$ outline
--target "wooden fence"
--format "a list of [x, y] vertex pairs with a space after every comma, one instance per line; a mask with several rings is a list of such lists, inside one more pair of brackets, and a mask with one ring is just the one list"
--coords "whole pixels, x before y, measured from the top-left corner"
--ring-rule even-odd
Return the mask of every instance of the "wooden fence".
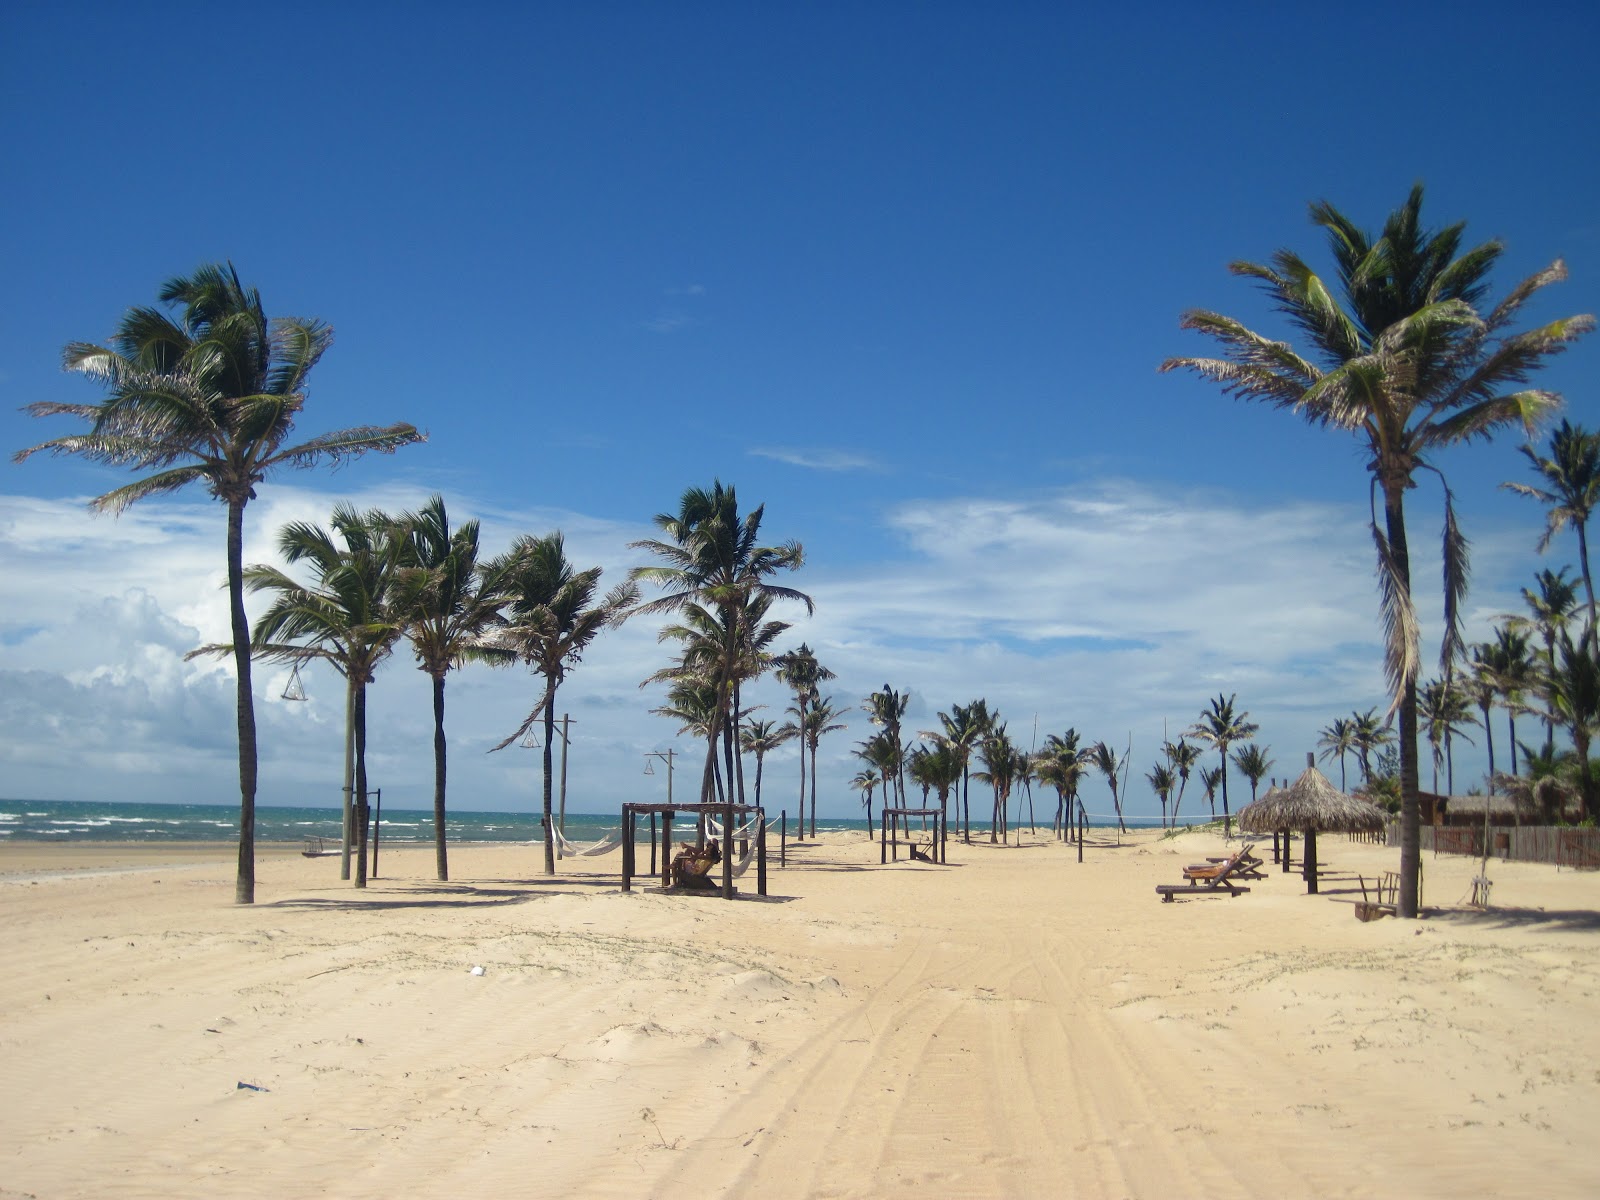
[[[1550, 863], [1560, 868], [1600, 869], [1600, 829], [1545, 826], [1491, 826], [1489, 832], [1491, 857], [1504, 860]], [[1482, 856], [1485, 830], [1480, 826], [1425, 826], [1421, 828], [1421, 848], [1425, 852]], [[1387, 832], [1387, 845], [1399, 846], [1399, 825], [1391, 822]]]

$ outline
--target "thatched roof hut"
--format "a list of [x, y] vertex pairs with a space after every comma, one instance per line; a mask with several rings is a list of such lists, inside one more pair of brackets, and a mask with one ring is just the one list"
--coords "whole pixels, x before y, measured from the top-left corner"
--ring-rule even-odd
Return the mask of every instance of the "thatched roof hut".
[[1288, 788], [1273, 788], [1238, 814], [1239, 826], [1247, 832], [1264, 833], [1297, 830], [1305, 834], [1306, 846], [1303, 869], [1309, 894], [1317, 892], [1316, 839], [1317, 832], [1378, 832], [1386, 826], [1387, 816], [1383, 810], [1368, 801], [1343, 794], [1315, 767], [1313, 755], [1307, 754], [1307, 770]]

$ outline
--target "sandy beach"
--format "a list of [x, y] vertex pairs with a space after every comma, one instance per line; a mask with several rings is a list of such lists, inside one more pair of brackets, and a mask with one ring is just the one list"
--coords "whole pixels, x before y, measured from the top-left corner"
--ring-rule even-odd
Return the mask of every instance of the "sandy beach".
[[1042, 832], [1019, 847], [951, 844], [949, 865], [878, 864], [876, 845], [844, 833], [792, 849], [766, 900], [738, 900], [619, 891], [620, 856], [567, 860], [546, 880], [533, 847], [453, 847], [451, 883], [433, 882], [431, 849], [384, 849], [381, 878], [362, 894], [339, 881], [337, 860], [264, 849], [255, 907], [232, 905], [232, 848], [0, 846], [5, 1081], [0, 1117], [0, 1197], [462, 1196], [1040, 1197], [1589, 1196], [1600, 1192], [1600, 1159], [1588, 1137], [1600, 1097], [1600, 875], [1494, 862], [1494, 910], [1466, 907], [1475, 861], [1425, 860], [1426, 921], [1355, 920], [1356, 878], [1396, 867], [1398, 851], [1323, 838], [1321, 895], [1272, 866], [1247, 896], [1159, 902], [1154, 885], [1179, 881], [1181, 865], [1225, 849], [1214, 833], [1091, 844], [1085, 862]]

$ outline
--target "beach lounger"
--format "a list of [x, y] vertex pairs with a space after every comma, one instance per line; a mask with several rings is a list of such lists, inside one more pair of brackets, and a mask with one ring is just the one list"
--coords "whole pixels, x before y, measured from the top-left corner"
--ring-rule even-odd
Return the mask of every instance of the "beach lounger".
[[1253, 845], [1246, 845], [1232, 857], [1213, 863], [1191, 865], [1183, 869], [1186, 883], [1174, 885], [1157, 885], [1156, 890], [1164, 902], [1171, 903], [1175, 895], [1194, 896], [1226, 894], [1232, 897], [1251, 890], [1232, 881], [1236, 875], [1252, 869], [1253, 857], [1250, 853]]
[[1265, 879], [1264, 862], [1260, 857], [1253, 854], [1253, 843], [1244, 845], [1234, 856], [1208, 858], [1205, 864], [1195, 864], [1185, 868], [1185, 878], [1190, 878], [1190, 871], [1199, 873], [1194, 877], [1203, 878], [1207, 877], [1204, 873], [1210, 868], [1230, 862], [1236, 862], [1237, 866], [1231, 876], [1232, 878]]

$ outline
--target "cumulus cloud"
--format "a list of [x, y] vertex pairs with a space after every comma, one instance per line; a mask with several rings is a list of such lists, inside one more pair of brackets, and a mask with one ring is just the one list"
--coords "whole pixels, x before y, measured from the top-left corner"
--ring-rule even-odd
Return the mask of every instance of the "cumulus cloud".
[[[986, 696], [1023, 743], [1070, 726], [1123, 747], [1131, 735], [1140, 774], [1165, 736], [1181, 733], [1212, 694], [1238, 692], [1286, 775], [1296, 770], [1320, 727], [1342, 712], [1383, 702], [1375, 586], [1364, 512], [1336, 505], [1251, 503], [1225, 492], [1188, 492], [1104, 479], [1036, 496], [908, 500], [885, 514], [883, 560], [847, 569], [815, 565], [785, 580], [816, 599], [814, 618], [793, 604], [779, 615], [795, 624], [779, 648], [806, 640], [839, 676], [830, 685], [848, 728], [822, 743], [820, 788], [824, 812], [856, 812], [851, 751], [869, 733], [860, 700], [886, 682], [913, 693], [908, 729], [934, 728], [937, 710]], [[227, 800], [236, 794], [232, 664], [182, 660], [196, 644], [228, 640], [221, 505], [167, 501], [138, 506], [116, 520], [88, 517], [79, 504], [0, 495], [0, 753], [11, 791], [41, 796]], [[568, 801], [574, 811], [609, 811], [661, 784], [642, 778], [645, 752], [676, 744], [692, 780], [698, 779], [698, 750], [650, 709], [662, 703], [662, 689], [638, 686], [671, 655], [658, 641], [659, 618], [638, 618], [599, 638], [562, 687], [556, 707], [574, 717]], [[517, 746], [489, 754], [534, 705], [539, 681], [522, 668], [452, 672], [446, 691], [453, 808], [534, 807], [539, 755]], [[284, 700], [285, 669], [257, 666], [263, 801], [337, 803], [343, 714], [342, 679], [316, 664], [303, 673], [307, 702]], [[381, 667], [369, 695], [373, 773], [388, 806], [426, 808], [431, 801], [431, 707], [428, 681], [403, 643]], [[652, 529], [553, 508], [509, 508], [447, 495], [453, 521], [479, 517], [487, 549], [498, 553], [518, 534], [562, 528], [573, 561], [603, 565], [609, 585], [643, 560], [627, 547]], [[325, 521], [337, 498], [393, 511], [418, 506], [426, 495], [395, 485], [344, 498], [315, 488], [272, 487], [249, 509], [245, 560], [274, 561], [276, 530], [289, 520]], [[1490, 536], [1478, 545], [1479, 579], [1519, 567], [1524, 551]], [[768, 759], [766, 780], [775, 807], [788, 804], [796, 751], [792, 745]], [[1516, 606], [1515, 589], [1480, 592], [1472, 611], [1479, 638], [1493, 615]], [[745, 695], [767, 718], [782, 719], [790, 696], [768, 677]], [[1432, 566], [1420, 550], [1415, 574], [1426, 630], [1438, 631]]]

